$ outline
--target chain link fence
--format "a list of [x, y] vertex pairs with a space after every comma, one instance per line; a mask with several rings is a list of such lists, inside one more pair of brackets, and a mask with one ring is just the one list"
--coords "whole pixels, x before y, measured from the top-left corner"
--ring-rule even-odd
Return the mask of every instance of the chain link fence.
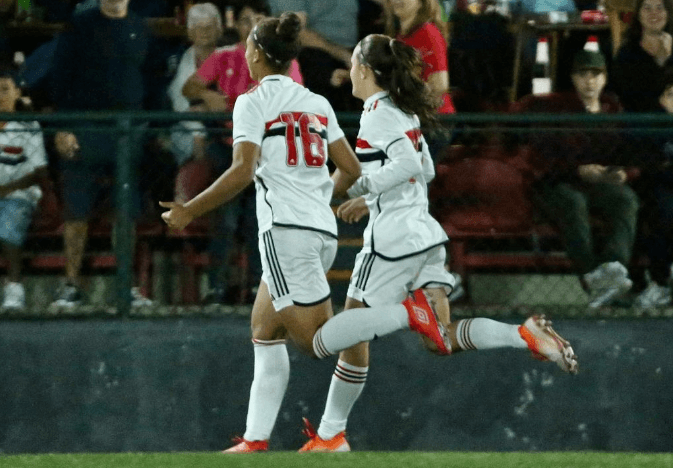
[[[430, 186], [430, 209], [450, 236], [448, 268], [461, 276], [464, 294], [453, 301], [454, 316], [519, 317], [542, 311], [556, 317], [670, 317], [670, 255], [667, 213], [670, 170], [669, 141], [673, 142], [672, 119], [665, 115], [586, 114], [580, 115], [530, 114], [524, 108], [520, 114], [467, 114], [443, 117], [444, 133], [425, 132], [436, 163], [436, 177]], [[3, 120], [21, 122], [40, 121], [41, 127], [24, 124], [19, 132], [2, 132], [3, 170], [7, 176], [16, 157], [36, 153], [26, 136], [43, 133], [50, 176], [41, 183], [42, 196], [29, 229], [22, 260], [27, 308], [1, 311], [0, 318], [99, 316], [124, 317], [249, 315], [257, 276], [254, 263], [255, 227], [250, 221], [253, 205], [243, 203], [227, 215], [200, 219], [184, 232], [170, 232], [161, 221], [158, 200], [187, 200], [211, 183], [231, 162], [228, 114], [121, 113], [117, 114], [16, 114], [0, 116]], [[82, 270], [85, 299], [82, 305], [64, 309], [52, 305], [67, 263], [63, 223], [69, 216], [64, 198], [63, 157], [55, 148], [54, 136], [59, 130], [88, 135], [88, 144], [114, 146], [115, 162], [96, 174], [97, 198], [91, 213]], [[356, 226], [340, 225], [340, 251], [330, 278], [336, 308], [343, 304], [352, 261], [361, 244], [364, 221]], [[622, 262], [631, 288], [609, 271], [597, 280], [586, 276], [604, 263]], [[338, 117], [351, 142], [356, 138], [359, 115], [343, 114]], [[663, 290], [656, 303], [643, 305], [640, 298], [654, 280]], [[227, 301], [203, 302], [216, 284], [226, 284]], [[127, 292], [134, 285], [153, 302], [136, 308]], [[596, 306], [597, 298], [617, 283], [618, 292]], [[565, 203], [559, 186], [577, 191]], [[582, 204], [581, 197], [603, 201]], [[577, 213], [567, 217], [560, 206]], [[204, 125], [179, 123], [187, 119]], [[577, 220], [586, 215], [586, 226]]]

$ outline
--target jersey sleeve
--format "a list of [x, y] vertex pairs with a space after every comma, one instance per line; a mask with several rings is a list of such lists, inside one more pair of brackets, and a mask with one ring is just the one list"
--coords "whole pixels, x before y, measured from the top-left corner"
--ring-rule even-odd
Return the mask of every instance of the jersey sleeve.
[[205, 82], [210, 84], [218, 80], [221, 58], [219, 53], [213, 53], [203, 62], [195, 74]]
[[447, 46], [446, 41], [437, 27], [432, 24], [426, 24], [423, 28], [419, 30], [409, 42], [409, 44], [418, 50], [425, 65], [423, 74], [426, 79], [430, 75], [442, 71], [448, 71]]
[[261, 147], [265, 129], [265, 122], [263, 114], [259, 106], [255, 103], [250, 94], [245, 94], [238, 97], [234, 106], [233, 115], [233, 144], [245, 141], [251, 142]]
[[334, 111], [330, 105], [328, 105], [327, 116], [327, 139], [328, 145], [344, 137], [345, 135], [339, 124]]
[[393, 114], [383, 111], [369, 113], [366, 119], [363, 119], [361, 136], [365, 138], [373, 148], [383, 151], [389, 161], [377, 169], [360, 177], [348, 191], [349, 197], [355, 197], [367, 194], [379, 194], [405, 182], [423, 172], [423, 168], [421, 158], [413, 143], [406, 135], [399, 122], [395, 119]]

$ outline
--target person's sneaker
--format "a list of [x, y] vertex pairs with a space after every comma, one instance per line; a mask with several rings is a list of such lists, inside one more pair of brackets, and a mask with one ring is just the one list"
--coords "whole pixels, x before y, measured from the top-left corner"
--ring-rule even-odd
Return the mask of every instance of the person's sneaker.
[[9, 282], [4, 285], [4, 298], [0, 309], [7, 312], [12, 311], [20, 311], [25, 309], [25, 293], [23, 285], [21, 283]]
[[245, 453], [264, 452], [268, 450], [268, 440], [256, 441], [248, 441], [242, 438], [238, 437], [234, 439], [235, 445], [221, 452], [226, 454], [229, 453]]
[[58, 294], [58, 298], [51, 305], [61, 308], [70, 308], [75, 307], [79, 305], [83, 302], [83, 295], [80, 289], [76, 286], [69, 284], [64, 284], [60, 290]]
[[133, 287], [130, 292], [131, 294], [131, 307], [148, 307], [152, 305], [153, 301], [143, 295], [138, 287]]
[[427, 297], [422, 289], [417, 289], [413, 294], [413, 296], [406, 299], [402, 302], [408, 313], [410, 329], [419, 333], [425, 336], [433, 342], [437, 346], [438, 354], [451, 354], [451, 349], [448, 343], [448, 336], [445, 327], [440, 323], [437, 315], [432, 305], [428, 301]]
[[625, 266], [616, 261], [602, 264], [594, 270], [588, 273], [583, 276], [585, 282], [589, 289], [590, 297], [588, 306], [591, 308], [598, 308], [608, 304], [630, 290], [633, 284], [628, 277], [628, 271]]
[[202, 305], [224, 304], [228, 304], [228, 298], [226, 293], [223, 288], [214, 288], [209, 290], [202, 300]]
[[519, 333], [527, 344], [534, 357], [539, 360], [555, 362], [563, 371], [573, 374], [577, 374], [578, 366], [577, 358], [570, 344], [551, 328], [551, 321], [547, 320], [543, 314], [539, 316], [531, 316], [519, 328]]
[[305, 427], [302, 433], [310, 438], [299, 450], [299, 452], [347, 452], [351, 450], [345, 436], [345, 432], [341, 432], [334, 437], [328, 440], [321, 439], [307, 418], [303, 418]]
[[644, 291], [639, 294], [635, 300], [635, 306], [643, 308], [649, 308], [666, 306], [671, 304], [672, 300], [671, 287], [661, 286], [653, 281], [652, 281]]

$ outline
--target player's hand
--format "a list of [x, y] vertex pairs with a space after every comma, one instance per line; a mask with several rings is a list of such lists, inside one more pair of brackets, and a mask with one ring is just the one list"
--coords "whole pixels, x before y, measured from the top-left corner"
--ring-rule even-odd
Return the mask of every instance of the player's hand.
[[76, 155], [80, 148], [76, 137], [73, 133], [67, 132], [57, 132], [55, 135], [55, 147], [58, 153], [64, 158], [69, 159], [73, 159]]
[[183, 203], [175, 202], [159, 202], [160, 206], [169, 210], [161, 214], [161, 217], [168, 226], [173, 229], [180, 230], [186, 227], [193, 219], [193, 217], [187, 208], [185, 208]]
[[369, 214], [369, 210], [364, 197], [358, 197], [347, 201], [340, 205], [337, 210], [337, 216], [347, 223], [351, 224], [360, 221], [365, 216]]

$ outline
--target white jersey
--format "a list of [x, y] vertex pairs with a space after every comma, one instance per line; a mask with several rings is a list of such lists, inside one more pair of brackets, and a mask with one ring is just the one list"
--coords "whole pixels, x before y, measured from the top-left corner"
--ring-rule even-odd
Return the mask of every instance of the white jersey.
[[[21, 178], [33, 172], [38, 168], [46, 166], [47, 162], [42, 131], [38, 122], [17, 122], [11, 121], [6, 123], [0, 132], [0, 185], [4, 185]], [[42, 195], [41, 189], [37, 184], [25, 189], [16, 190], [9, 194], [7, 198], [25, 199], [36, 206]]]
[[362, 175], [349, 191], [351, 197], [364, 195], [370, 212], [369, 221], [364, 233], [364, 246], [362, 252], [372, 252], [387, 260], [397, 260], [421, 253], [448, 241], [448, 237], [439, 223], [429, 214], [427, 183], [434, 178], [434, 166], [424, 138], [420, 130], [420, 122], [417, 116], [404, 113], [394, 105], [386, 92], [378, 92], [365, 101], [356, 148], [356, 153], [362, 165]]
[[330, 206], [333, 184], [327, 167], [328, 151], [327, 145], [343, 137], [344, 133], [339, 126], [332, 108], [325, 98], [311, 92], [288, 77], [280, 75], [272, 75], [264, 78], [257, 87], [237, 99], [233, 113], [233, 132], [234, 144], [246, 141], [261, 146], [261, 157], [254, 175], [257, 193], [256, 208], [260, 235], [274, 226], [310, 229], [328, 234], [333, 237], [337, 236], [336, 219]]

